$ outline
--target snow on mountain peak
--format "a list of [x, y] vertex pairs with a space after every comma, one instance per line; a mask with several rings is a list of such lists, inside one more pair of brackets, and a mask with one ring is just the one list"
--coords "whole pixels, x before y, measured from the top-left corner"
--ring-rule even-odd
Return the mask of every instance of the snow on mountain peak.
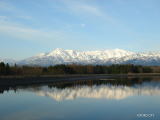
[[127, 64], [146, 65], [160, 65], [160, 52], [152, 52], [136, 53], [128, 51], [121, 49], [112, 49], [106, 50], [88, 51], [84, 51], [70, 50], [66, 50], [59, 48], [57, 48], [50, 52], [46, 53], [42, 53], [32, 57], [19, 61], [17, 61], [17, 64], [22, 65], [35, 65], [46, 66], [60, 64], [74, 64], [72, 63], [79, 64], [86, 64], [101, 65], [120, 64]]
[[56, 54], [60, 54], [64, 52], [64, 50], [60, 48], [58, 48], [48, 53], [47, 56], [54, 56]]
[[56, 56], [60, 55], [62, 58], [62, 56], [66, 56], [67, 58], [67, 56], [74, 57], [74, 58], [80, 56], [87, 56], [85, 57], [90, 56], [95, 56], [99, 57], [101, 56], [105, 57], [104, 56], [108, 58], [117, 57], [121, 57], [133, 54], [135, 53], [127, 51], [120, 49], [107, 50], [91, 51], [82, 51], [70, 50], [66, 50], [59, 48], [56, 49], [48, 53], [47, 56]]
[[120, 49], [107, 50], [89, 51], [82, 51], [70, 50], [66, 50], [59, 48], [56, 49], [48, 53], [42, 53], [38, 55], [25, 60], [22, 62], [20, 63], [34, 64], [47, 65], [64, 64], [70, 64], [74, 63], [81, 64], [102, 64], [106, 63], [109, 59], [117, 59], [121, 58], [125, 56], [133, 55], [135, 53], [127, 51]]

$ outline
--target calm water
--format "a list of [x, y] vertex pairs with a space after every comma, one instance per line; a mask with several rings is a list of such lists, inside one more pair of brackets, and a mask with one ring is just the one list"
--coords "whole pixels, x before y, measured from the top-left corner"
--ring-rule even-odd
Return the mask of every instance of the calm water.
[[156, 78], [145, 78], [123, 79], [100, 80], [94, 81], [91, 80], [87, 82], [81, 81], [70, 83], [48, 84], [43, 85], [21, 86], [0, 86], [0, 120], [160, 120], [160, 78]]

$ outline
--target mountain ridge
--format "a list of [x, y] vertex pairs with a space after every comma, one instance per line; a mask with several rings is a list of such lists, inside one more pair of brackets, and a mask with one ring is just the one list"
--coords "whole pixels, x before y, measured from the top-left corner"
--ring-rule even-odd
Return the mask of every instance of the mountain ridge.
[[[45, 53], [41, 53], [36, 55], [22, 60], [16, 61], [11, 61], [10, 59], [9, 63], [15, 63], [18, 65], [30, 65], [47, 66], [61, 64], [84, 64], [101, 65], [120, 64], [126, 64], [145, 65], [160, 65], [160, 52], [143, 52], [139, 53], [128, 51], [121, 49], [100, 50], [92, 51], [84, 51], [70, 50], [66, 50], [59, 48], [56, 49], [51, 51], [52, 52]], [[0, 61], [7, 62], [9, 61], [6, 59], [0, 59]]]

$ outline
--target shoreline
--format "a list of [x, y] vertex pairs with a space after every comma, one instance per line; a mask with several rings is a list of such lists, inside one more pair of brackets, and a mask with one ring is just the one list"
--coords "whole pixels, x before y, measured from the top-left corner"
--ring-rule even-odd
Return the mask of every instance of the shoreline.
[[71, 82], [83, 80], [93, 80], [108, 79], [106, 80], [113, 79], [119, 79], [128, 78], [145, 77], [159, 77], [160, 75], [160, 73], [141, 73], [137, 74], [138, 73], [134, 74], [77, 74], [69, 75], [71, 74], [63, 75], [47, 75], [31, 76], [0, 76], [0, 86], [9, 85], [21, 85], [38, 84], [48, 83], [65, 82]]
[[129, 73], [127, 74], [59, 74], [55, 75], [57, 74], [53, 75], [5, 75], [1, 76], [0, 74], [0, 79], [3, 78], [17, 78], [32, 77], [68, 77], [83, 76], [103, 76], [101, 75], [110, 76], [114, 76], [112, 75], [117, 76], [157, 76], [155, 75], [160, 76], [160, 73]]

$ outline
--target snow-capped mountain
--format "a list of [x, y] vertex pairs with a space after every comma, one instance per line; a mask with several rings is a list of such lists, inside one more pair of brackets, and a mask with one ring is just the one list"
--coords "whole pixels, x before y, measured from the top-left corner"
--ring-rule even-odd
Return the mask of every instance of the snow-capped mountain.
[[27, 59], [25, 59], [19, 62], [19, 64], [36, 65], [40, 65], [45, 66], [59, 64], [74, 64], [72, 63], [79, 64], [107, 64], [113, 61], [110, 60], [113, 59], [120, 58], [134, 54], [135, 53], [119, 49], [110, 50], [98, 51], [80, 51], [68, 50], [64, 50], [59, 48], [47, 53], [42, 53], [40, 54]]
[[[58, 48], [48, 53], [42, 53], [32, 57], [22, 60], [18, 61], [14, 61], [15, 62], [19, 65], [34, 65], [45, 66], [61, 64], [86, 64], [101, 65], [120, 64], [126, 64], [145, 65], [160, 65], [160, 52], [155, 52], [137, 53], [128, 51], [120, 49], [107, 50], [89, 51], [84, 51], [66, 50]], [[4, 60], [3, 60], [3, 61], [7, 62]], [[11, 62], [13, 63], [13, 61]], [[9, 62], [10, 64], [10, 61]]]

